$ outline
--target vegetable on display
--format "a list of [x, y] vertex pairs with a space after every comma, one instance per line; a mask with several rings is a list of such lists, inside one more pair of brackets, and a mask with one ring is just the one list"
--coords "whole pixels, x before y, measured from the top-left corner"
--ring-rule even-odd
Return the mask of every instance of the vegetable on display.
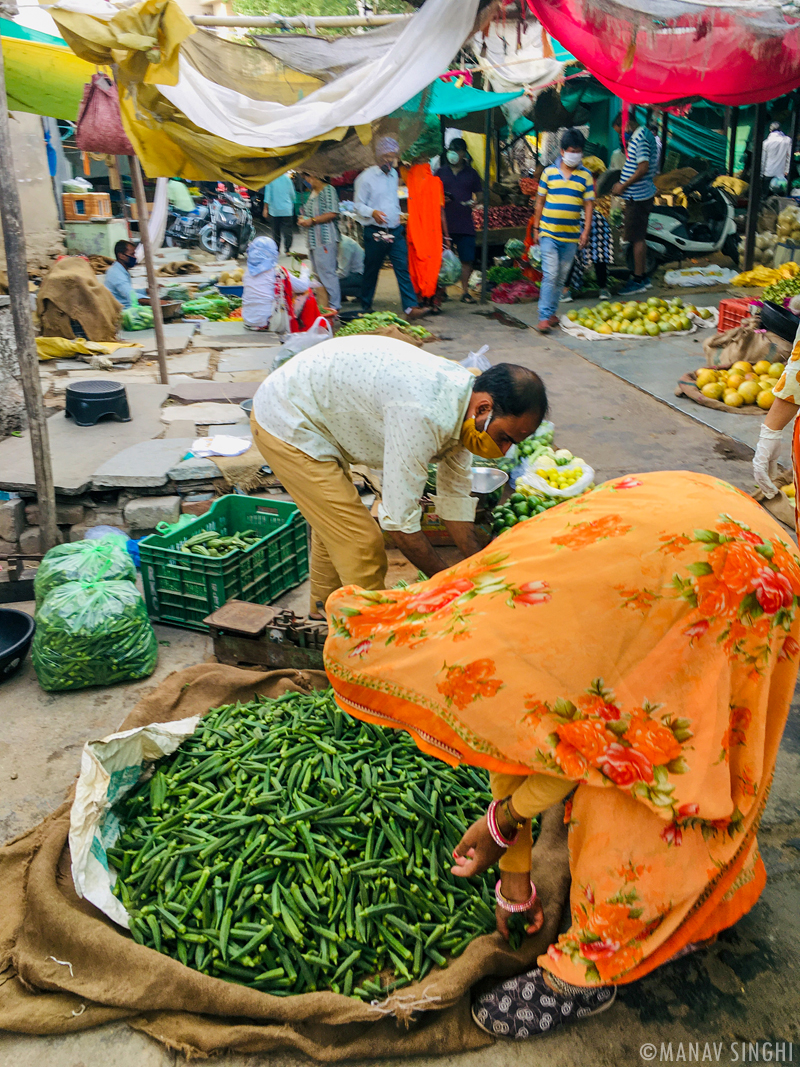
[[207, 557], [219, 557], [226, 556], [232, 552], [247, 550], [263, 539], [265, 535], [249, 529], [232, 535], [222, 535], [214, 531], [209, 530], [196, 534], [180, 545], [181, 552]]
[[518, 267], [514, 266], [496, 265], [488, 269], [486, 277], [488, 282], [496, 285], [518, 281], [522, 278], [522, 270]]
[[350, 336], [379, 332], [390, 327], [394, 327], [400, 331], [418, 339], [424, 340], [433, 336], [430, 332], [420, 325], [412, 325], [400, 316], [390, 312], [374, 312], [362, 316], [343, 326], [336, 332], [335, 337]]
[[783, 304], [785, 300], [800, 294], [800, 275], [779, 281], [765, 288], [763, 294], [763, 300], [773, 302], [779, 304]]
[[[508, 205], [489, 207], [488, 214], [489, 229], [499, 229], [513, 227], [522, 227], [526, 225], [533, 211], [530, 206]], [[483, 226], [483, 207], [478, 207], [473, 210], [473, 221], [479, 233]]]
[[117, 535], [57, 545], [46, 553], [35, 575], [34, 590], [37, 605], [41, 603], [51, 590], [70, 581], [119, 580], [136, 581], [136, 569], [123, 538]]
[[530, 302], [539, 296], [539, 285], [526, 279], [522, 279], [514, 282], [498, 285], [492, 290], [491, 297], [492, 302], [504, 304], [512, 304], [524, 301]]
[[602, 334], [629, 334], [637, 336], [657, 336], [663, 333], [689, 331], [692, 327], [691, 315], [707, 320], [714, 315], [709, 308], [700, 308], [677, 297], [668, 301], [655, 297], [651, 297], [644, 301], [602, 301], [593, 307], [584, 307], [578, 310], [572, 309], [566, 314], [569, 321]]
[[107, 581], [70, 581], [51, 590], [36, 611], [36, 626], [31, 655], [38, 682], [44, 690], [53, 691], [82, 688], [144, 678], [151, 674], [157, 662], [157, 640], [142, 597], [134, 584], [129, 580]]
[[123, 832], [107, 855], [118, 874], [113, 890], [127, 910], [134, 939], [203, 973], [283, 996], [324, 989], [363, 999], [374, 999], [423, 977], [461, 953], [474, 938], [495, 928], [491, 873], [464, 881], [451, 876], [452, 852], [467, 827], [484, 812], [491, 799], [485, 773], [466, 766], [452, 768], [421, 752], [408, 734], [357, 721], [339, 710], [329, 690], [310, 694], [292, 693], [214, 708], [201, 721], [196, 732], [114, 808]]

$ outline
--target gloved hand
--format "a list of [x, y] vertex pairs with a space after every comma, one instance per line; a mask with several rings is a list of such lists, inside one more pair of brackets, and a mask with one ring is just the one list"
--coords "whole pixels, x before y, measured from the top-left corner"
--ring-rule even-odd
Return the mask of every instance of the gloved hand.
[[779, 491], [773, 480], [777, 474], [778, 458], [781, 446], [782, 431], [770, 429], [762, 423], [758, 444], [753, 458], [753, 472], [756, 483], [767, 499], [774, 497]]

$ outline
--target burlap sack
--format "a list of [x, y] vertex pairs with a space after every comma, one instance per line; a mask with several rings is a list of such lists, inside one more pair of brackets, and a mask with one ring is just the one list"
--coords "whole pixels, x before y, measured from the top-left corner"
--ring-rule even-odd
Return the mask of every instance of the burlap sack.
[[[771, 498], [766, 498], [760, 488], [756, 488], [750, 495], [776, 518], [793, 531], [795, 530], [795, 510], [794, 501], [781, 492]], [[779, 489], [793, 482], [793, 472], [780, 472], [774, 479], [774, 483]]]
[[707, 366], [714, 369], [728, 369], [738, 361], [746, 361], [754, 364], [763, 359], [770, 363], [786, 361], [791, 353], [791, 344], [772, 332], [766, 331], [756, 331], [756, 321], [748, 316], [738, 326], [722, 333], [715, 333], [704, 342], [704, 350]]
[[[35, 1034], [69, 1033], [120, 1019], [171, 1047], [200, 1057], [224, 1050], [253, 1053], [289, 1048], [323, 1061], [449, 1054], [492, 1044], [492, 1039], [473, 1024], [469, 1012], [469, 988], [483, 978], [497, 979], [526, 970], [555, 938], [569, 882], [566, 834], [560, 806], [546, 814], [534, 853], [536, 882], [546, 914], [543, 929], [513, 953], [496, 933], [476, 940], [450, 967], [394, 994], [388, 1001], [375, 1006], [326, 991], [282, 999], [204, 975], [135, 942], [93, 906], [75, 896], [67, 844], [70, 800], [34, 829], [0, 850], [0, 1029]], [[172, 674], [134, 708], [120, 729], [199, 714], [218, 704], [327, 685], [323, 672], [276, 671], [260, 673], [214, 664], [203, 664]]]

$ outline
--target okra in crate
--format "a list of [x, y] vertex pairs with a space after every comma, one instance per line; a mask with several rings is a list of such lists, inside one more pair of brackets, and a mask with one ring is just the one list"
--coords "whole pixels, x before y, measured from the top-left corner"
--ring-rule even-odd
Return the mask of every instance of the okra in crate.
[[[150, 618], [185, 628], [205, 630], [204, 618], [232, 598], [258, 603], [266, 603], [299, 584], [308, 576], [308, 548], [307, 525], [294, 503], [230, 494], [220, 498], [204, 516], [167, 534], [154, 534], [140, 541], [141, 566], [145, 598]], [[187, 544], [199, 535], [211, 532], [226, 538], [238, 534], [260, 535], [250, 547], [242, 548], [236, 545], [220, 556], [218, 547], [206, 554], [196, 551], [186, 551]]]

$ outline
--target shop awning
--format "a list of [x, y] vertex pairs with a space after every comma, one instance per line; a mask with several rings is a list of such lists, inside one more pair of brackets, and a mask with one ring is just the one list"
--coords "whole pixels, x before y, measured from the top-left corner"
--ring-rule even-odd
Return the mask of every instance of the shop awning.
[[438, 79], [426, 90], [417, 94], [403, 105], [403, 110], [410, 111], [422, 110], [428, 114], [447, 116], [456, 119], [475, 112], [479, 112], [500, 106], [523, 95], [523, 90], [504, 93], [497, 93], [480, 90], [468, 85], [457, 86], [455, 82]]
[[75, 55], [60, 38], [27, 28], [9, 19], [0, 20], [8, 109], [75, 121], [84, 87], [94, 72], [94, 66]]

